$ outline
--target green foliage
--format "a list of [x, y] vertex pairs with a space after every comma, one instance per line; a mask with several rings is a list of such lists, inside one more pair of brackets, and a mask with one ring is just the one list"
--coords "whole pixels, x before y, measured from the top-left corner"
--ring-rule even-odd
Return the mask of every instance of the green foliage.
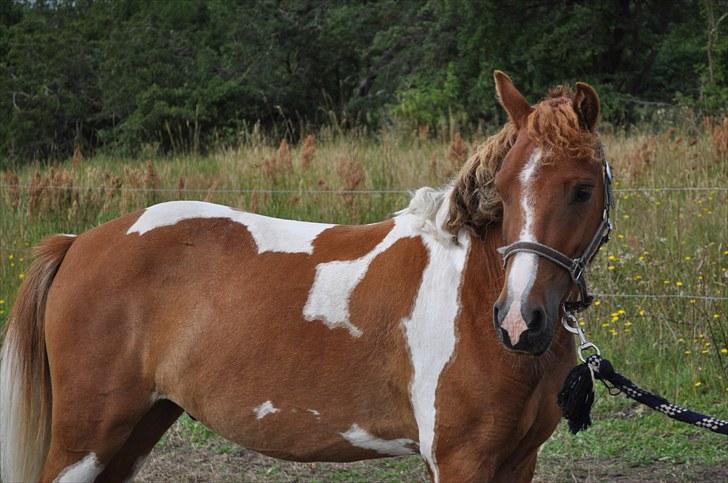
[[149, 144], [165, 151], [202, 151], [218, 143], [237, 143], [241, 126], [259, 123], [266, 130], [285, 124], [287, 136], [334, 122], [338, 128], [377, 128], [389, 122], [436, 127], [498, 122], [504, 120], [493, 94], [492, 70], [498, 68], [510, 73], [533, 102], [553, 84], [582, 80], [596, 84], [603, 99], [605, 119], [617, 125], [645, 120], [645, 106], [679, 102], [712, 115], [724, 112], [728, 101], [728, 21], [723, 21], [728, 8], [727, 0], [677, 0], [673, 2], [628, 0], [543, 2], [507, 2], [464, 0], [394, 1], [324, 3], [311, 0], [168, 0], [149, 2], [138, 0], [0, 0], [0, 166], [32, 160], [66, 157], [78, 144], [85, 153], [102, 147], [133, 154]]
[[454, 117], [463, 118], [464, 107], [459, 102], [459, 87], [454, 65], [450, 63], [443, 78], [430, 81], [424, 80], [414, 80], [413, 86], [401, 89], [398, 94], [398, 102], [391, 109], [392, 114], [405, 123], [416, 127], [422, 125], [441, 127], [449, 125], [449, 121]]

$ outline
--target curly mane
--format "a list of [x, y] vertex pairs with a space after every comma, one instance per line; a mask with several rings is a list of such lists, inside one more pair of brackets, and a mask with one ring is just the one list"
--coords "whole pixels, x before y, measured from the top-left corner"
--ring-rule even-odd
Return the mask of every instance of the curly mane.
[[[496, 191], [494, 184], [495, 176], [504, 158], [515, 142], [518, 134], [515, 124], [509, 121], [498, 133], [488, 138], [466, 162], [454, 182], [449, 207], [449, 216], [444, 227], [451, 233], [456, 234], [463, 228], [480, 237], [484, 235], [486, 228], [492, 223], [500, 221], [502, 217], [502, 201]], [[557, 86], [550, 91], [548, 97], [534, 106], [527, 119], [527, 131], [530, 139], [551, 156], [544, 157], [545, 162], [553, 162], [562, 157], [581, 159], [587, 161], [596, 160], [600, 149], [597, 134], [584, 128], [579, 116], [573, 107], [573, 95], [567, 87]]]

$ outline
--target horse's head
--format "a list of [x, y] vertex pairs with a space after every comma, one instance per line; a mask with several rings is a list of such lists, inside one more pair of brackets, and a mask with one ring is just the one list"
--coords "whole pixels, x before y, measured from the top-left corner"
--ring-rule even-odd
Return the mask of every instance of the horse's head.
[[[502, 224], [505, 264], [505, 283], [494, 306], [494, 322], [498, 335], [507, 349], [536, 355], [543, 353], [550, 345], [561, 316], [561, 305], [572, 295], [579, 282], [578, 275], [568, 265], [570, 261], [582, 257], [585, 265], [600, 245], [608, 224], [605, 210], [607, 182], [599, 141], [595, 129], [600, 109], [599, 100], [594, 88], [579, 82], [573, 95], [563, 88], [553, 91], [548, 98], [531, 107], [505, 73], [496, 71], [495, 78], [499, 99], [516, 131], [510, 148], [497, 169], [495, 177], [495, 188], [502, 201]], [[565, 256], [559, 262], [549, 248]], [[586, 295], [586, 285], [581, 295]]]

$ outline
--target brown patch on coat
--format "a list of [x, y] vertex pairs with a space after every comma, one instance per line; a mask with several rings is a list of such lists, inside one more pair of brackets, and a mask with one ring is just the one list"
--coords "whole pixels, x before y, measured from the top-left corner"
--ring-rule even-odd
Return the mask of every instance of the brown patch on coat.
[[320, 233], [313, 242], [314, 256], [318, 262], [338, 260], [353, 260], [363, 257], [374, 249], [386, 236], [394, 226], [393, 220], [388, 220], [374, 225], [337, 225]]

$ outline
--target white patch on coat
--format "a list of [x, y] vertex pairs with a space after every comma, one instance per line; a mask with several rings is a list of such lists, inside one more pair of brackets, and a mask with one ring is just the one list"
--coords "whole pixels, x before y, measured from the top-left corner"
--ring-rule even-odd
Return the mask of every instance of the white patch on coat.
[[94, 482], [96, 478], [104, 469], [97, 457], [95, 453], [90, 453], [81, 460], [65, 468], [57, 477], [53, 483], [79, 483]]
[[419, 432], [419, 450], [431, 469], [435, 482], [439, 482], [439, 472], [434, 449], [437, 412], [436, 403], [436, 394], [441, 374], [454, 353], [456, 342], [455, 322], [460, 310], [460, 289], [471, 239], [465, 230], [461, 230], [457, 243], [443, 243], [440, 239], [426, 233], [422, 233], [422, 239], [428, 252], [428, 260], [411, 316], [402, 320], [413, 368], [413, 374], [410, 386], [410, 397]]
[[257, 419], [259, 420], [270, 414], [276, 413], [281, 410], [274, 406], [270, 400], [268, 400], [253, 409]]
[[307, 409], [307, 411], [313, 415], [318, 419], [320, 419], [320, 412], [314, 409]]
[[346, 328], [353, 337], [358, 337], [362, 336], [362, 330], [350, 322], [350, 299], [354, 290], [366, 274], [370, 265], [374, 258], [388, 249], [397, 241], [408, 236], [413, 236], [410, 218], [395, 217], [393, 227], [380, 243], [375, 246], [369, 253], [355, 260], [326, 262], [317, 265], [315, 278], [303, 310], [304, 320], [313, 321], [320, 320], [331, 329], [339, 327]]
[[[524, 252], [514, 254], [507, 281], [509, 305], [508, 311], [501, 326], [508, 334], [512, 345], [516, 345], [522, 333], [528, 329], [521, 312], [522, 305], [527, 299], [536, 278], [538, 266], [538, 255]], [[521, 184], [521, 194], [520, 205], [524, 222], [519, 235], [519, 241], [537, 242], [533, 232], [534, 216], [534, 203], [532, 189], [533, 183], [541, 156], [541, 149], [535, 149], [519, 176], [519, 180]]]
[[353, 424], [345, 433], [338, 433], [353, 446], [374, 451], [383, 455], [396, 456], [415, 454], [416, 442], [409, 439], [402, 438], [389, 440], [378, 438], [366, 431], [356, 424]]
[[226, 206], [198, 201], [173, 201], [155, 205], [147, 208], [127, 231], [127, 234], [137, 233], [141, 236], [150, 231], [161, 227], [170, 226], [184, 220], [223, 218], [244, 225], [250, 233], [257, 245], [258, 253], [269, 252], [313, 254], [313, 242], [320, 233], [334, 226], [330, 224], [306, 222], [268, 217], [236, 210]]

